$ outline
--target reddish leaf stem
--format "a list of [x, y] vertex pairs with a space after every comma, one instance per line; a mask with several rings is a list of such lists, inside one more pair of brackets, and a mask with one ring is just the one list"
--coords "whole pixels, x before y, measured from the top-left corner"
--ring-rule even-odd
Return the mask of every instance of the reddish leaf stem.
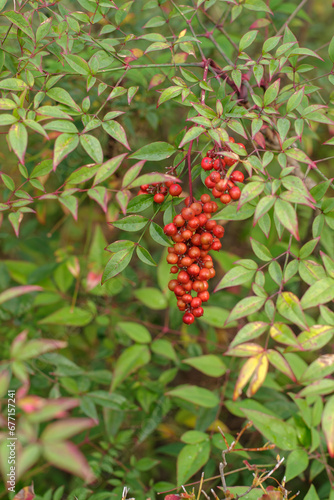
[[189, 146], [187, 156], [187, 161], [189, 180], [189, 193], [190, 201], [192, 204], [193, 200], [193, 195], [192, 182], [191, 163], [191, 154], [193, 142], [193, 140], [191, 140]]

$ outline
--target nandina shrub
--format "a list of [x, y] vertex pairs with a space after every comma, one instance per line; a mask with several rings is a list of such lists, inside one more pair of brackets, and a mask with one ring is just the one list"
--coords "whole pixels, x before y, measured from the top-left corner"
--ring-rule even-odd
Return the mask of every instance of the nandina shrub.
[[[0, 82], [2, 260], [0, 278], [2, 361], [0, 374], [1, 420], [0, 468], [4, 481], [2, 496], [24, 489], [20, 496], [40, 499], [125, 497], [127, 490], [136, 498], [157, 498], [157, 494], [199, 479], [203, 469], [206, 482], [197, 486], [196, 492], [222, 486], [225, 498], [292, 498], [299, 489], [306, 499], [333, 499], [334, 411], [334, 357], [331, 346], [334, 329], [333, 301], [334, 297], [332, 162], [334, 43], [328, 19], [333, 17], [330, 5], [312, 3], [315, 14], [302, 2], [216, 0], [127, 2], [106, 0], [50, 1], [0, 0], [1, 17]], [[14, 487], [8, 482], [8, 437], [17, 437]], [[183, 498], [196, 498], [189, 487]], [[231, 444], [240, 429], [238, 446]]]

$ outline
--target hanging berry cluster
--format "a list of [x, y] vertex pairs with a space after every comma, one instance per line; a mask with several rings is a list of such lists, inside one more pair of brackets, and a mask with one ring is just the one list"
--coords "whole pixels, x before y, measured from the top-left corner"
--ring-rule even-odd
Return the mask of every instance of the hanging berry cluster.
[[[208, 176], [205, 180], [205, 185], [212, 191], [212, 195], [216, 198], [219, 198], [223, 204], [227, 204], [234, 200], [234, 201], [239, 199], [241, 194], [240, 188], [233, 183], [236, 182], [244, 182], [244, 176], [242, 172], [235, 170], [231, 175], [229, 179], [226, 178], [226, 173], [227, 169], [235, 164], [237, 160], [226, 156], [221, 158], [219, 151], [218, 153], [213, 150], [209, 151], [207, 156], [202, 159], [201, 164], [202, 168], [206, 171], [215, 170], [208, 175]], [[223, 150], [229, 151], [228, 146], [224, 146]], [[238, 146], [245, 148], [245, 147], [242, 143], [238, 143]], [[234, 142], [233, 138], [230, 138], [230, 142]]]
[[[208, 289], [208, 280], [215, 276], [215, 272], [212, 259], [208, 252], [214, 250], [218, 251], [222, 246], [220, 240], [224, 234], [224, 228], [215, 221], [210, 219], [213, 213], [217, 211], [218, 207], [217, 203], [211, 200], [210, 194], [203, 194], [198, 202], [192, 202], [189, 197], [184, 200], [185, 206], [178, 215], [174, 217], [173, 222], [164, 226], [164, 232], [175, 242], [173, 246], [168, 248], [167, 263], [172, 264], [171, 273], [178, 274], [177, 279], [172, 279], [169, 283], [169, 289], [175, 293], [179, 310], [184, 311], [183, 322], [187, 324], [193, 323], [195, 318], [203, 315], [202, 303], [208, 301], [210, 296]], [[192, 292], [197, 293], [196, 297], [192, 297]]]
[[[210, 220], [212, 216], [218, 209], [217, 203], [211, 200], [210, 194], [203, 194], [199, 201], [193, 200], [189, 197], [184, 200], [185, 207], [182, 208], [181, 213], [175, 216], [172, 223], [168, 224], [164, 227], [165, 234], [173, 239], [174, 245], [168, 248], [167, 262], [172, 265], [171, 273], [177, 275], [176, 279], [172, 279], [169, 283], [169, 289], [175, 293], [179, 310], [184, 312], [183, 322], [188, 325], [193, 323], [196, 317], [200, 317], [205, 313], [201, 305], [209, 300], [208, 281], [216, 275], [212, 258], [208, 253], [211, 250], [219, 251], [222, 246], [220, 240], [224, 235], [224, 228], [214, 220]], [[222, 158], [216, 150], [212, 150], [202, 159], [201, 166], [206, 171], [213, 170], [205, 180], [206, 186], [212, 191], [212, 195], [224, 204], [228, 204], [232, 200], [239, 200], [241, 192], [234, 182], [243, 182], [245, 176], [239, 171], [234, 171], [228, 180], [226, 175], [227, 167], [233, 166], [237, 160], [227, 157]], [[224, 146], [224, 151], [230, 151], [229, 146]], [[169, 189], [174, 186], [180, 187], [174, 183]], [[234, 142], [232, 137], [229, 142]], [[238, 145], [244, 147], [243, 143]]]
[[168, 193], [172, 196], [175, 197], [180, 195], [182, 191], [182, 187], [178, 184], [177, 184], [172, 181], [167, 181], [163, 183], [156, 183], [141, 185], [138, 195], [145, 194], [154, 194], [153, 198], [155, 202], [161, 204], [164, 200]]

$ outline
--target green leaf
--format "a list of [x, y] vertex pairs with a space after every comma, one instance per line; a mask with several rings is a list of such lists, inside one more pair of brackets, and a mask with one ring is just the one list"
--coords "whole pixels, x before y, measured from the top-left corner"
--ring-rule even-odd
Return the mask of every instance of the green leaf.
[[69, 210], [75, 220], [77, 220], [78, 216], [78, 199], [74, 196], [68, 195], [66, 192], [63, 194], [58, 198], [59, 202]]
[[84, 135], [80, 135], [80, 142], [83, 147], [88, 155], [97, 163], [102, 163], [103, 161], [103, 153], [101, 145], [99, 140], [95, 137], [91, 135], [87, 134], [82, 134]]
[[333, 335], [334, 331], [334, 327], [323, 325], [315, 325], [310, 327], [309, 331], [305, 331], [301, 332], [297, 339], [299, 344], [296, 348], [294, 347], [288, 349], [297, 351], [302, 350], [310, 351], [319, 349], [328, 343], [331, 339]]
[[320, 237], [308, 241], [306, 244], [304, 244], [300, 250], [299, 255], [300, 259], [304, 259], [306, 258], [313, 253], [314, 250], [318, 243], [319, 243]]
[[70, 418], [66, 419], [63, 419], [60, 421], [49, 424], [43, 431], [41, 436], [41, 440], [45, 443], [54, 442], [58, 442], [67, 439], [76, 435], [96, 425], [96, 423], [93, 419], [83, 418]]
[[140, 324], [132, 322], [120, 322], [119, 321], [118, 326], [121, 330], [123, 332], [136, 342], [141, 343], [147, 343], [151, 342], [151, 336], [149, 332], [146, 327]]
[[0, 117], [0, 126], [4, 126], [11, 125], [17, 122], [19, 120], [10, 114], [1, 114]]
[[183, 89], [178, 86], [172, 86], [162, 91], [162, 92], [159, 97], [158, 102], [158, 106], [159, 106], [163, 103], [180, 95], [181, 94]]
[[136, 248], [136, 252], [139, 259], [143, 262], [148, 265], [155, 266], [157, 266], [157, 264], [151, 255], [149, 251], [145, 248], [139, 245]]
[[293, 346], [297, 346], [298, 344], [297, 338], [296, 336], [289, 326], [283, 323], [274, 323], [272, 327], [270, 329], [270, 336], [277, 342], [284, 343], [282, 344]]
[[20, 286], [9, 288], [0, 293], [0, 304], [2, 304], [7, 301], [23, 295], [29, 293], [42, 291], [43, 290], [40, 286], [32, 285], [22, 285], [24, 286]]
[[170, 341], [168, 341], [164, 339], [156, 339], [151, 345], [151, 349], [155, 354], [159, 355], [176, 362], [177, 360], [178, 359], [173, 346]]
[[54, 149], [53, 164], [53, 169], [56, 170], [56, 168], [63, 159], [67, 157], [70, 153], [76, 149], [79, 144], [79, 139], [78, 135], [74, 134], [65, 134], [65, 133], [56, 138]]
[[69, 65], [75, 72], [85, 76], [87, 76], [91, 74], [91, 72], [87, 62], [82, 58], [76, 55], [71, 54], [65, 55], [64, 56], [66, 61]]
[[270, 275], [273, 280], [277, 284], [280, 286], [283, 278], [283, 275], [282, 270], [280, 266], [277, 261], [272, 261], [269, 266], [268, 269]]
[[248, 316], [260, 310], [264, 304], [266, 300], [265, 298], [256, 296], [247, 297], [238, 302], [231, 312], [226, 323], [228, 323], [234, 320], [239, 319], [243, 317]]
[[333, 36], [329, 45], [328, 49], [328, 53], [331, 61], [334, 63], [334, 36]]
[[134, 291], [134, 294], [138, 300], [140, 300], [143, 304], [151, 309], [156, 310], [161, 310], [167, 308], [167, 300], [165, 296], [161, 291], [155, 288], [148, 287], [146, 288], [141, 288]]
[[95, 186], [87, 191], [87, 195], [92, 199], [96, 201], [101, 207], [106, 214], [107, 210], [107, 205], [108, 201], [107, 194], [107, 190], [105, 187], [99, 186]]
[[252, 238], [250, 238], [251, 245], [254, 252], [257, 257], [262, 260], [267, 262], [272, 260], [273, 258], [268, 248], [264, 245], [256, 240]]
[[67, 91], [59, 87], [54, 87], [47, 91], [47, 93], [48, 97], [67, 106], [80, 112], [81, 111], [79, 107]]
[[250, 31], [243, 35], [239, 43], [239, 52], [242, 52], [253, 43], [256, 38], [258, 31], [256, 30], [252, 31]]
[[11, 126], [8, 135], [9, 143], [21, 163], [24, 164], [24, 159], [28, 141], [28, 135], [27, 131], [25, 127], [22, 123], [16, 123]]
[[10, 99], [6, 98], [0, 98], [0, 110], [12, 110], [17, 108], [18, 106], [15, 102]]
[[303, 88], [293, 93], [291, 97], [289, 99], [287, 103], [287, 113], [289, 113], [300, 105], [304, 96], [304, 92], [305, 88], [303, 86]]
[[163, 230], [159, 225], [154, 222], [152, 222], [149, 228], [149, 231], [151, 236], [154, 241], [161, 245], [169, 247], [171, 246], [171, 242], [168, 237], [164, 234]]
[[248, 341], [259, 337], [269, 328], [268, 324], [261, 321], [252, 322], [247, 324], [240, 329], [237, 334], [233, 339], [230, 344], [231, 347], [233, 347]]
[[275, 203], [275, 213], [280, 223], [299, 241], [298, 226], [298, 222], [297, 215], [295, 210], [289, 202], [282, 200], [278, 198]]
[[301, 305], [305, 310], [311, 307], [315, 307], [321, 304], [324, 304], [334, 299], [334, 279], [330, 278], [321, 279], [315, 283], [306, 291], [301, 300]]
[[308, 328], [302, 307], [299, 300], [297, 296], [290, 292], [283, 292], [278, 296], [277, 303], [277, 307], [278, 311], [283, 317], [296, 324], [302, 328]]
[[122, 354], [118, 357], [116, 362], [111, 385], [111, 391], [114, 391], [116, 387], [132, 373], [136, 371], [141, 367], [147, 364], [150, 360], [150, 351], [146, 345], [134, 345], [122, 351]]
[[103, 273], [102, 280], [102, 285], [107, 281], [115, 276], [124, 270], [128, 265], [130, 263], [133, 252], [133, 247], [129, 250], [127, 249], [116, 252], [111, 258], [108, 262]]
[[85, 458], [79, 450], [73, 443], [65, 441], [66, 442], [51, 443], [43, 446], [43, 454], [46, 460], [53, 465], [65, 471], [83, 478], [85, 482], [89, 483], [93, 482], [95, 478]]
[[[86, 394], [90, 401], [97, 405], [110, 409], [118, 411], [123, 409], [127, 405], [127, 401], [125, 397], [121, 395], [116, 393], [111, 393], [106, 391], [100, 390], [90, 392]], [[106, 383], [107, 379], [103, 382]], [[109, 381], [109, 376], [108, 379]]]
[[21, 13], [13, 11], [8, 11], [3, 14], [10, 22], [14, 24], [27, 35], [32, 39], [34, 38], [34, 37], [31, 26], [27, 20]]
[[152, 195], [141, 195], [134, 197], [128, 204], [127, 208], [127, 212], [135, 212], [133, 213], [141, 212], [152, 206], [153, 200], [153, 199]]
[[255, 207], [248, 204], [246, 204], [239, 209], [236, 204], [230, 204], [222, 210], [214, 214], [212, 218], [214, 220], [245, 220], [249, 218], [253, 215], [255, 211]]
[[204, 441], [208, 441], [209, 437], [207, 433], [200, 431], [192, 430], [190, 431], [186, 431], [181, 437], [181, 441], [187, 444], [196, 444]]
[[324, 354], [311, 363], [303, 374], [300, 380], [301, 383], [313, 381], [318, 379], [322, 379], [330, 375], [334, 372], [334, 354]]
[[297, 446], [297, 437], [295, 428], [293, 426], [282, 420], [259, 411], [246, 408], [241, 408], [247, 419], [251, 420], [260, 433], [268, 440], [283, 450], [294, 450]]
[[304, 500], [320, 500], [314, 485], [312, 484], [309, 489], [305, 497], [304, 496]]
[[189, 365], [208, 376], [215, 377], [221, 377], [226, 371], [226, 367], [222, 360], [218, 356], [212, 354], [204, 355], [186, 359], [182, 362]]
[[240, 196], [238, 208], [239, 208], [247, 202], [251, 201], [262, 193], [265, 187], [265, 183], [264, 182], [254, 181], [255, 182], [251, 182], [244, 187], [242, 191]]
[[268, 87], [264, 95], [264, 106], [267, 106], [273, 102], [276, 98], [278, 96], [280, 84], [280, 78], [273, 83], [273, 84]]
[[262, 217], [271, 209], [274, 204], [277, 198], [273, 195], [269, 195], [261, 198], [257, 204], [254, 216], [254, 224], [256, 224], [261, 217]]
[[134, 232], [138, 231], [142, 229], [147, 225], [148, 219], [140, 215], [129, 215], [122, 219], [113, 222], [112, 224], [117, 228], [124, 231]]
[[117, 122], [113, 120], [111, 120], [107, 122], [103, 122], [102, 125], [103, 129], [112, 137], [123, 145], [129, 150], [131, 149], [128, 143], [126, 133], [123, 127]]
[[22, 80], [15, 78], [9, 78], [0, 81], [0, 89], [14, 91], [23, 91], [27, 89], [28, 85]]
[[322, 429], [325, 435], [328, 451], [331, 458], [334, 458], [334, 396], [331, 396], [326, 403], [324, 409], [322, 419]]
[[187, 444], [180, 452], [177, 459], [177, 485], [180, 486], [184, 484], [200, 469], [206, 464], [209, 458], [210, 454], [210, 444], [208, 441], [204, 441], [196, 444]]
[[56, 325], [71, 326], [75, 327], [84, 326], [88, 324], [92, 321], [93, 317], [92, 312], [86, 309], [83, 309], [76, 307], [65, 306], [39, 321], [40, 324], [51, 324]]
[[234, 286], [246, 283], [252, 280], [255, 274], [255, 270], [249, 270], [242, 266], [236, 266], [226, 273], [224, 277], [220, 281], [215, 288], [215, 292], [224, 288], [228, 288]]
[[294, 478], [298, 476], [304, 471], [305, 471], [308, 466], [309, 462], [308, 455], [306, 451], [302, 449], [292, 450], [287, 459], [286, 468], [286, 480], [287, 482]]
[[300, 391], [299, 396], [302, 397], [312, 396], [319, 395], [324, 395], [333, 393], [334, 389], [334, 380], [326, 379], [326, 378], [312, 383], [308, 383], [307, 387], [306, 387]]
[[179, 148], [181, 148], [186, 144], [200, 136], [206, 130], [202, 128], [204, 127], [197, 127], [195, 126], [188, 130], [184, 136], [180, 144], [179, 143]]
[[123, 178], [122, 185], [123, 188], [128, 186], [137, 178], [145, 163], [145, 162], [146, 161], [142, 160], [133, 165], [132, 167], [128, 169]]
[[125, 153], [120, 155], [119, 155], [108, 160], [104, 163], [101, 166], [97, 172], [94, 181], [94, 185], [98, 184], [104, 181], [114, 174], [121, 164], [123, 160], [126, 156], [127, 154]]
[[291, 125], [289, 120], [285, 118], [281, 118], [277, 120], [277, 126], [278, 130], [282, 143], [284, 142]]
[[131, 155], [130, 154], [130, 158], [139, 159], [137, 160], [159, 161], [168, 158], [175, 152], [175, 148], [171, 145], [165, 142], [154, 142], [143, 147]]
[[66, 181], [67, 182], [71, 184], [78, 184], [83, 183], [92, 178], [96, 173], [99, 166], [90, 165], [89, 167], [88, 165], [79, 168], [70, 174]]
[[264, 12], [267, 12], [271, 14], [273, 13], [263, 0], [246, 0], [244, 6], [246, 8], [249, 10]]
[[214, 408], [219, 405], [219, 400], [217, 396], [213, 392], [201, 387], [185, 384], [186, 385], [181, 385], [167, 392], [166, 394], [172, 397], [176, 397], [184, 400], [194, 404], [201, 407], [210, 408]]
[[[219, 328], [224, 328], [227, 319], [229, 314], [228, 310], [220, 307], [212, 306], [206, 306], [204, 310], [204, 316], [200, 318], [200, 321], [209, 325]], [[229, 326], [235, 326], [235, 323], [229, 323]]]

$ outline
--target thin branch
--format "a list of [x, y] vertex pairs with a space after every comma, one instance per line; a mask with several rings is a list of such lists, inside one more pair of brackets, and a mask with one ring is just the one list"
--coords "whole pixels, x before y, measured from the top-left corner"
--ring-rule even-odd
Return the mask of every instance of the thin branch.
[[298, 7], [292, 13], [287, 20], [282, 26], [279, 30], [276, 35], [277, 36], [281, 35], [285, 29], [294, 18], [307, 2], [309, 0], [302, 0]]

